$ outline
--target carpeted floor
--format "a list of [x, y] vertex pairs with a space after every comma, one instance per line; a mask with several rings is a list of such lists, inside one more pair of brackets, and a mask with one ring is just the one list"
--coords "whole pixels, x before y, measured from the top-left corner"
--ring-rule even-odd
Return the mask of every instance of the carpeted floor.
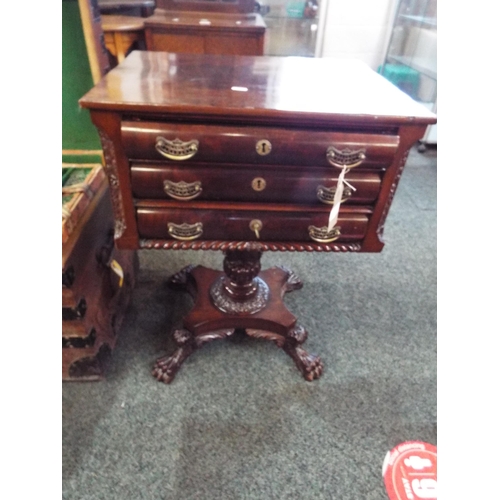
[[174, 350], [170, 335], [190, 306], [189, 295], [170, 291], [165, 285], [166, 277], [191, 263], [220, 268], [223, 256], [217, 252], [144, 251], [139, 254], [141, 265], [137, 287], [104, 383], [63, 383], [63, 499], [68, 500], [189, 500], [292, 499], [387, 500], [382, 478], [382, 463], [387, 450], [406, 440], [422, 440], [436, 445], [436, 149], [422, 154], [412, 150], [386, 224], [384, 252], [377, 254], [268, 253], [263, 256], [263, 269], [280, 263], [293, 269], [304, 282], [303, 289], [286, 295], [285, 302], [309, 333], [305, 348], [322, 356], [325, 366], [322, 378], [311, 383], [305, 382], [289, 357], [272, 343], [247, 338], [213, 342], [189, 357], [170, 386], [157, 382], [149, 373], [157, 357]]

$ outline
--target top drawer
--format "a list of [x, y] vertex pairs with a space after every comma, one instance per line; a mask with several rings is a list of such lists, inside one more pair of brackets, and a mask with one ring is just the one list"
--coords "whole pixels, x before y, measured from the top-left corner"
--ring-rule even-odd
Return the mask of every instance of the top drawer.
[[135, 159], [165, 160], [179, 163], [189, 161], [227, 163], [331, 166], [342, 168], [343, 164], [352, 168], [360, 164], [365, 168], [381, 169], [389, 166], [399, 144], [399, 137], [395, 135], [385, 135], [362, 133], [333, 132], [257, 127], [178, 124], [154, 122], [123, 121], [122, 126], [122, 138], [127, 157]]

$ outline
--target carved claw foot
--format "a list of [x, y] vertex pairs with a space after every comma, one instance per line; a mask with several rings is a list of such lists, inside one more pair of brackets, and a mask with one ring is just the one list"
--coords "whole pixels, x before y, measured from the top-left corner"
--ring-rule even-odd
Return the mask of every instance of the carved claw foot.
[[285, 266], [276, 266], [281, 270], [288, 274], [284, 290], [286, 294], [292, 291], [301, 289], [303, 287], [303, 283], [294, 271]]
[[323, 363], [318, 355], [310, 354], [301, 347], [301, 345], [307, 338], [307, 331], [301, 326], [297, 326], [288, 333], [285, 343], [283, 347], [284, 351], [293, 359], [297, 367], [301, 372], [303, 376], [308, 382], [319, 378], [323, 372]]
[[168, 281], [168, 286], [172, 289], [178, 291], [184, 291], [188, 289], [189, 280], [191, 271], [194, 269], [195, 265], [188, 265], [175, 274], [170, 277]]
[[285, 350], [294, 360], [298, 368], [301, 372], [304, 378], [308, 381], [312, 381], [319, 378], [323, 372], [323, 364], [320, 358], [316, 355], [312, 354], [308, 354], [304, 349], [300, 347], [296, 347], [294, 351]]
[[183, 362], [197, 349], [201, 347], [206, 343], [216, 340], [226, 338], [230, 336], [234, 333], [234, 329], [223, 329], [202, 334], [197, 336], [185, 329], [174, 331], [174, 338], [178, 348], [172, 355], [159, 358], [156, 362], [152, 372], [153, 376], [158, 380], [168, 384], [172, 381], [179, 370]]
[[152, 372], [153, 376], [158, 380], [167, 384], [171, 382], [180, 368], [182, 364], [197, 347], [192, 333], [187, 330], [176, 330], [174, 334], [174, 338], [178, 346], [177, 350], [170, 356], [166, 356], [158, 359], [156, 362]]

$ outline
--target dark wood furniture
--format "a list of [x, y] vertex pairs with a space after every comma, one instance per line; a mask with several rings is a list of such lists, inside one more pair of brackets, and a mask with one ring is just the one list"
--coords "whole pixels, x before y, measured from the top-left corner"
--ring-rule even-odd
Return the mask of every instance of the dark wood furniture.
[[118, 63], [122, 62], [126, 56], [134, 47], [139, 49], [139, 44], [144, 43], [144, 20], [142, 17], [119, 15], [101, 15], [102, 29], [106, 47]]
[[99, 8], [102, 14], [120, 15], [125, 13], [138, 11], [142, 17], [147, 17], [153, 14], [156, 4], [155, 0], [97, 0]]
[[[62, 92], [63, 99], [62, 202], [62, 379], [66, 381], [101, 380], [105, 375], [105, 368], [115, 344], [135, 280], [137, 261], [136, 251], [119, 249], [114, 246], [113, 230], [114, 224], [109, 187], [102, 165], [103, 159], [99, 137], [87, 111], [78, 108], [78, 99], [109, 71], [109, 61], [104, 45], [100, 13], [95, 0], [71, 0], [62, 2], [63, 21], [62, 56], [63, 67]], [[117, 273], [123, 273], [122, 281]], [[87, 54], [90, 65], [86, 64]]]
[[239, 13], [250, 13], [255, 11], [255, 0], [156, 0], [156, 7], [161, 10], [174, 11], [185, 11], [208, 12]]
[[182, 53], [243, 55], [263, 55], [266, 26], [261, 15], [256, 13], [232, 13], [204, 11], [198, 12], [186, 10], [182, 11], [171, 11], [156, 9], [154, 15], [145, 20], [145, 29], [146, 49], [152, 51], [162, 51]]
[[[153, 371], [157, 379], [170, 383], [186, 356], [205, 343], [243, 330], [250, 336], [272, 340], [289, 354], [308, 381], [320, 376], [323, 362], [300, 347], [308, 335], [281, 301], [283, 294], [302, 286], [293, 272], [279, 266], [260, 272], [261, 251], [381, 252], [384, 224], [410, 148], [424, 134], [426, 126], [437, 118], [361, 62], [328, 59], [228, 56], [134, 52], [79, 101], [83, 107], [91, 109], [91, 118], [99, 131], [107, 163], [115, 216], [115, 236], [118, 248], [224, 250], [224, 273], [201, 267], [187, 267], [171, 279], [172, 285], [183, 287], [196, 297], [195, 306], [174, 335], [179, 348], [172, 355], [158, 360]], [[334, 228], [328, 229], [335, 194], [343, 199]], [[345, 175], [348, 183], [336, 189], [340, 175]]]
[[[62, 381], [87, 381], [102, 380], [116, 342], [135, 283], [138, 264], [136, 251], [119, 249], [114, 246], [113, 229], [114, 223], [112, 213], [110, 192], [107, 181], [103, 179], [84, 210], [71, 215], [79, 215], [76, 219], [71, 217], [72, 223], [71, 232], [67, 237], [63, 237], [62, 256]], [[88, 188], [93, 191], [95, 182]]]
[[[78, 8], [79, 12], [78, 27], [73, 25], [66, 36], [67, 40], [71, 40], [71, 43], [63, 43], [64, 53], [73, 54], [75, 49], [67, 47], [78, 42], [79, 37], [80, 25], [83, 30], [84, 39], [93, 82], [96, 83], [108, 72], [111, 67], [107, 49], [105, 45], [104, 34], [102, 29], [100, 9], [96, 0], [78, 0]], [[78, 73], [84, 72], [85, 65], [80, 64]], [[77, 74], [73, 71], [72, 76], [76, 80]], [[78, 81], [81, 86], [85, 80]], [[65, 57], [71, 60], [71, 55]], [[72, 0], [66, 3], [71, 5]]]

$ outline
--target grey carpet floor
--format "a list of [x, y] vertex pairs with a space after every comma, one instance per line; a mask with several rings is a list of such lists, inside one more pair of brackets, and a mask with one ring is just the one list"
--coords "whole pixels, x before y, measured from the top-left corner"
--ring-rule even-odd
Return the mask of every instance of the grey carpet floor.
[[422, 440], [436, 445], [436, 149], [421, 154], [412, 150], [385, 227], [386, 248], [378, 254], [265, 253], [262, 268], [282, 264], [292, 268], [304, 282], [303, 289], [286, 295], [286, 305], [310, 333], [305, 348], [321, 356], [326, 366], [322, 378], [311, 383], [304, 381], [288, 356], [271, 343], [248, 338], [214, 342], [193, 354], [184, 364], [172, 385], [159, 383], [149, 374], [156, 358], [173, 350], [171, 334], [191, 305], [189, 295], [168, 290], [166, 277], [191, 263], [220, 268], [223, 256], [217, 252], [144, 251], [139, 254], [141, 268], [133, 298], [105, 381], [96, 383], [63, 383], [63, 498], [67, 500], [170, 499], [174, 500], [291, 499], [387, 500], [381, 470], [386, 452], [405, 440]]

